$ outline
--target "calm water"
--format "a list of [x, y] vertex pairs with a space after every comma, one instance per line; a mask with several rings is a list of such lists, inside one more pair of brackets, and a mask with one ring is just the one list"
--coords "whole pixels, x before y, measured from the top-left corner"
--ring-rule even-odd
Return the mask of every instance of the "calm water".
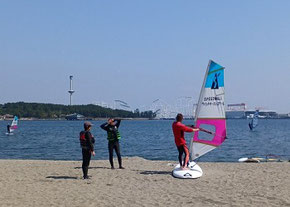
[[[82, 128], [83, 122], [79, 121], [20, 121], [18, 131], [12, 136], [5, 135], [6, 129], [6, 125], [11, 122], [5, 121], [0, 121], [0, 159], [39, 159], [62, 160], [81, 160], [81, 150], [79, 144], [79, 132]], [[255, 156], [263, 156], [269, 154], [281, 155], [286, 159], [290, 159], [290, 120], [259, 120], [259, 125], [254, 132], [249, 131], [248, 124], [248, 120], [227, 120], [227, 127], [228, 139], [218, 148], [203, 156], [199, 161], [237, 161], [240, 157]], [[120, 130], [122, 136], [121, 143], [121, 152], [123, 156], [139, 156], [147, 159], [156, 160], [177, 160], [177, 151], [175, 146], [171, 128], [172, 121], [165, 121], [121, 121]], [[107, 159], [108, 155], [107, 147], [106, 132], [99, 127], [104, 121], [93, 121], [94, 126], [92, 132], [96, 139], [96, 155], [94, 159]], [[192, 135], [188, 133], [186, 137], [188, 144]], [[185, 121], [186, 124], [192, 124], [192, 121]]]

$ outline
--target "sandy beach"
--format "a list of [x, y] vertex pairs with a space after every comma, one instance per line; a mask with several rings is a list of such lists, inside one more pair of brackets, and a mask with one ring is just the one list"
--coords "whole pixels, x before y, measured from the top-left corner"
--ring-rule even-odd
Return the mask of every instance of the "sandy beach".
[[0, 160], [0, 206], [290, 206], [290, 162], [272, 163], [199, 163], [204, 172], [202, 178], [185, 180], [173, 178], [171, 174], [175, 161], [151, 161], [136, 157], [123, 159], [125, 170], [118, 169], [110, 170], [108, 160], [93, 160], [89, 170], [90, 180], [82, 180], [81, 161], [7, 160]]

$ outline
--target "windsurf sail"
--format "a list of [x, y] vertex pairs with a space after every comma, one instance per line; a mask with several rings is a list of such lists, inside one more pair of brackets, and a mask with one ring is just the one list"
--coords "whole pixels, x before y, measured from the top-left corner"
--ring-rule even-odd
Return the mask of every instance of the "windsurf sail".
[[203, 84], [201, 90], [197, 107], [195, 115], [195, 127], [204, 129], [195, 132], [190, 144], [190, 160], [193, 160], [205, 154], [219, 146], [223, 143], [226, 137], [226, 130], [225, 107], [225, 102], [224, 73], [225, 68], [211, 60], [210, 60], [207, 68]]
[[256, 128], [258, 124], [258, 122], [259, 110], [256, 110], [253, 116], [253, 117], [250, 122], [249, 125], [250, 130], [252, 130]]
[[14, 118], [11, 124], [10, 130], [10, 134], [11, 133], [18, 128], [18, 117], [16, 116], [14, 116]]

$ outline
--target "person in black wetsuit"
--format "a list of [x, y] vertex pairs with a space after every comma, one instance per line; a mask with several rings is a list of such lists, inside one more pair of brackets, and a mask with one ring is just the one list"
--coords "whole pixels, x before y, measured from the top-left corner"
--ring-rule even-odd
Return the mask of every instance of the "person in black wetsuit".
[[119, 166], [120, 169], [124, 169], [124, 167], [122, 165], [122, 161], [120, 151], [120, 147], [119, 140], [121, 137], [120, 133], [119, 133], [118, 129], [120, 125], [121, 121], [120, 119], [115, 119], [109, 118], [108, 121], [100, 126], [103, 130], [107, 131], [108, 146], [109, 154], [109, 159], [111, 167], [111, 169], [114, 169], [113, 154], [113, 150], [115, 149], [116, 154], [117, 154]]
[[10, 130], [11, 127], [8, 123], [7, 128], [7, 133], [10, 134], [11, 133]]
[[82, 164], [83, 176], [84, 179], [88, 179], [88, 168], [90, 163], [91, 157], [91, 155], [95, 156], [94, 147], [95, 140], [93, 136], [90, 131], [92, 126], [93, 125], [89, 122], [85, 122], [84, 125], [84, 131], [81, 131], [80, 134], [80, 143], [82, 150], [82, 156], [83, 160]]

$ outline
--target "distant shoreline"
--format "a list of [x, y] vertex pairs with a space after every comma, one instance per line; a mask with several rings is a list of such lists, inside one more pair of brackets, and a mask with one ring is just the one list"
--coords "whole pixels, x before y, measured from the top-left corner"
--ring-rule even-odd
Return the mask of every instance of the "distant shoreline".
[[[91, 118], [79, 120], [68, 120], [64, 118], [52, 119], [47, 119], [31, 118], [21, 118], [18, 120], [23, 121], [94, 121], [105, 120], [105, 121], [109, 118], [95, 118], [89, 119]], [[152, 120], [148, 118], [121, 118], [119, 119], [126, 120], [132, 120], [137, 121], [148, 120]], [[12, 118], [9, 118], [5, 119], [0, 119], [0, 121], [10, 121], [14, 119]]]
[[[103, 121], [109, 119], [107, 118], [90, 118], [79, 120], [68, 120], [64, 118], [51, 119], [47, 119], [31, 118], [21, 118], [18, 120], [23, 121], [101, 121], [99, 120]], [[174, 120], [174, 118], [163, 119], [159, 119], [141, 118], [121, 118], [119, 119], [126, 120], [140, 121], [149, 120], [155, 121], [162, 120]], [[281, 120], [290, 119], [290, 117], [288, 118], [282, 117], [284, 118], [264, 118], [259, 120]], [[225, 120], [249, 120], [246, 118], [228, 118]], [[14, 119], [12, 118], [8, 118], [4, 119], [0, 119], [0, 121], [10, 121]], [[195, 120], [193, 119], [184, 119], [187, 120]]]

